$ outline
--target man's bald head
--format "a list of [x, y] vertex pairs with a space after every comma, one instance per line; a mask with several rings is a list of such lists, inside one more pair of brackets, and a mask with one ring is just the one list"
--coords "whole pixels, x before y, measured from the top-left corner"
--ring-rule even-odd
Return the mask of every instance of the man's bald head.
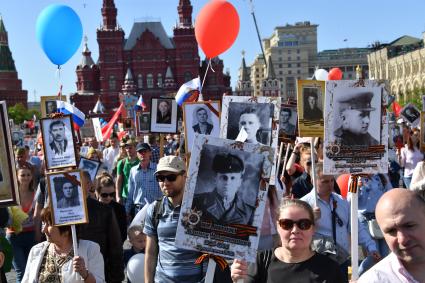
[[386, 192], [380, 199], [377, 204], [375, 212], [378, 223], [384, 235], [386, 241], [390, 249], [398, 258], [403, 265], [408, 270], [421, 269], [425, 268], [425, 201], [420, 196], [413, 192], [405, 189], [401, 189], [397, 188]]

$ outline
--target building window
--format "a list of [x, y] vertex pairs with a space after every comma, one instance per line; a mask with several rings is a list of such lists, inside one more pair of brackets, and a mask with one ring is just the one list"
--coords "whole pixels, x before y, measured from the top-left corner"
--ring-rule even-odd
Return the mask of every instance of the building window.
[[282, 68], [284, 66], [281, 64], [279, 64], [279, 68]]
[[137, 85], [138, 83], [138, 88], [143, 88], [143, 78], [142, 74], [138, 74]]
[[111, 90], [115, 90], [116, 88], [116, 80], [114, 75], [110, 75], [109, 78], [109, 89]]
[[297, 54], [300, 54], [300, 50], [298, 48], [297, 50]]
[[279, 75], [283, 75], [283, 73], [280, 69], [279, 74]]
[[288, 66], [286, 67], [291, 68], [292, 66], [292, 64], [290, 63], [286, 65]]
[[297, 63], [297, 67], [301, 67], [301, 64], [299, 63]]
[[191, 80], [192, 80], [193, 76], [192, 78], [192, 73], [188, 71], [184, 73], [184, 81], [187, 82]]
[[160, 89], [163, 85], [163, 83], [162, 74], [158, 74], [157, 77], [157, 84], [159, 88], [160, 86]]
[[299, 61], [300, 60], [300, 56], [297, 56], [297, 60]]
[[147, 88], [152, 88], [154, 87], [154, 83], [153, 76], [152, 74], [148, 74], [147, 77]]
[[297, 70], [297, 74], [301, 74], [301, 71], [299, 70]]
[[292, 74], [292, 71], [290, 70], [288, 70], [288, 74]]
[[282, 61], [282, 57], [279, 57], [279, 61]]
[[291, 57], [289, 55], [288, 60], [289, 61], [291, 61]]

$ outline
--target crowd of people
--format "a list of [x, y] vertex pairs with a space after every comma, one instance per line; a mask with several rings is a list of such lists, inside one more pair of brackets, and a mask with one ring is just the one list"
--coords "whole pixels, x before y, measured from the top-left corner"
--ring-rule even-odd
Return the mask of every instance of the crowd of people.
[[[16, 168], [20, 201], [19, 214], [10, 209], [0, 208], [0, 226], [5, 228], [5, 237], [11, 249], [0, 252], [1, 277], [8, 270], [6, 262], [13, 257], [13, 265], [18, 282], [122, 282], [125, 278], [125, 269], [132, 256], [141, 253], [145, 255], [144, 276], [145, 282], [203, 282], [207, 268], [206, 263], [194, 264], [202, 253], [179, 248], [174, 244], [188, 170], [184, 158], [179, 157], [179, 138], [168, 135], [162, 150], [155, 135], [150, 135], [147, 143], [133, 136], [124, 136], [120, 141], [115, 133], [101, 145], [92, 137], [85, 146], [90, 148], [83, 154], [86, 159], [100, 161], [102, 166], [93, 179], [87, 171], [83, 171], [82, 186], [86, 191], [89, 223], [77, 225], [78, 248], [73, 247], [70, 225], [54, 227], [43, 161], [43, 150], [32, 154], [27, 147], [15, 148]], [[227, 283], [243, 279], [247, 282], [292, 282], [348, 282], [350, 259], [350, 211], [351, 195], [343, 196], [334, 176], [323, 174], [323, 149], [319, 138], [316, 144], [297, 142], [288, 156], [285, 169], [281, 164], [275, 186], [269, 188], [260, 235], [260, 243], [255, 264], [236, 258], [228, 261], [230, 266], [215, 271], [214, 282]], [[390, 169], [388, 174], [363, 175], [358, 181], [358, 238], [363, 254], [360, 264], [358, 282], [425, 282], [425, 241], [423, 237], [425, 230], [425, 166], [418, 142], [420, 133], [419, 129], [411, 129], [404, 139], [405, 145], [390, 150]], [[244, 164], [238, 156], [230, 154], [217, 154], [211, 162], [217, 184], [214, 191], [194, 196], [193, 206], [207, 208], [205, 215], [223, 224], [251, 224], [255, 208], [243, 202], [234, 192], [240, 187]], [[255, 142], [255, 136], [247, 126], [251, 113], [243, 113], [239, 124]], [[63, 195], [72, 195], [73, 185], [69, 182], [69, 187], [62, 185]], [[126, 239], [131, 247], [124, 250]], [[311, 170], [315, 161], [315, 173]], [[317, 181], [313, 185], [313, 173]]]

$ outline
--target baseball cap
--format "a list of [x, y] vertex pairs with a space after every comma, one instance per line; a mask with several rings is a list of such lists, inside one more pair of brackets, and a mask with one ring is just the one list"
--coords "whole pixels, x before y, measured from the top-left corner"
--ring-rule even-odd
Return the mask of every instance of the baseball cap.
[[183, 171], [186, 171], [186, 167], [184, 161], [179, 157], [169, 155], [171, 156], [167, 156], [163, 157], [159, 160], [155, 174], [162, 171], [167, 171], [177, 173], [179, 173]]
[[150, 148], [149, 144], [145, 143], [138, 143], [137, 148], [136, 146], [136, 151], [147, 151], [145, 150], [151, 151], [151, 146]]

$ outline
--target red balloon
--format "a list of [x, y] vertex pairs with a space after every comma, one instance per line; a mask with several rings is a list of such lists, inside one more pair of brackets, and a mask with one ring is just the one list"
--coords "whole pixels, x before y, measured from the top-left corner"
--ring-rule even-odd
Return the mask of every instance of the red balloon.
[[348, 188], [350, 176], [350, 174], [343, 174], [339, 176], [336, 181], [339, 187], [341, 192], [341, 196], [345, 199], [347, 198]]
[[227, 50], [234, 42], [239, 32], [239, 27], [240, 25], [238, 13], [232, 4], [223, 0], [213, 0], [204, 6], [196, 18], [195, 27], [195, 35], [198, 43], [205, 54], [210, 59], [217, 56]]
[[338, 68], [332, 68], [329, 72], [328, 76], [328, 80], [341, 80], [343, 76], [343, 72]]

